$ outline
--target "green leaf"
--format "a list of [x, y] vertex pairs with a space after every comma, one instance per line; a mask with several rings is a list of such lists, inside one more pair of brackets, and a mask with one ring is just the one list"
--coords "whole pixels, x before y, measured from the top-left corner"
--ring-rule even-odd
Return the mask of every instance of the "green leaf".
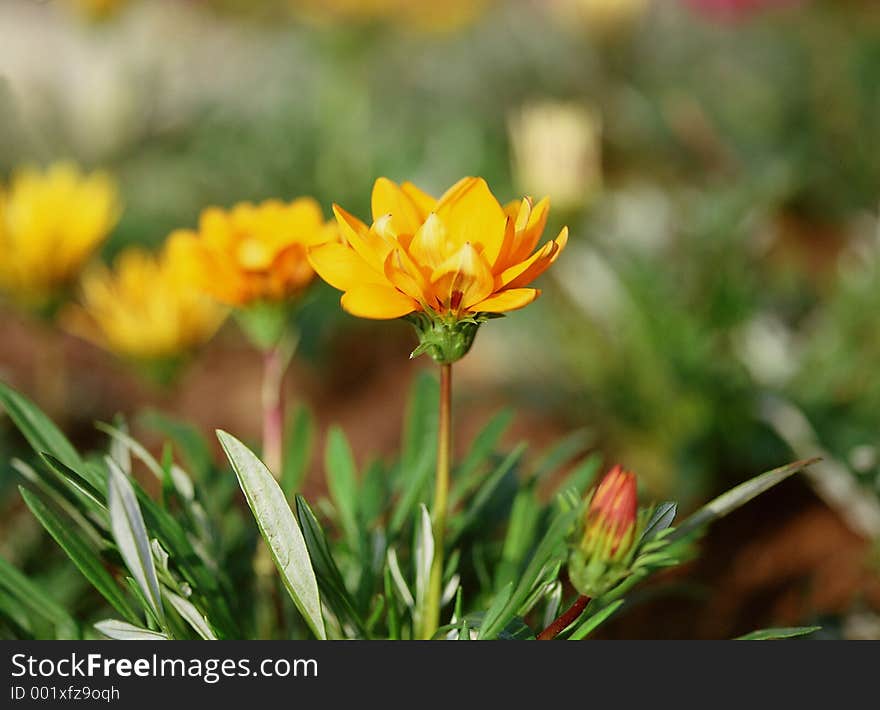
[[201, 613], [190, 601], [166, 589], [163, 594], [175, 610], [197, 633], [203, 640], [218, 640], [207, 619]]
[[493, 620], [491, 624], [481, 628], [481, 637], [488, 639], [494, 638], [507, 623], [514, 617], [533, 592], [535, 585], [547, 567], [558, 563], [565, 554], [563, 542], [568, 535], [579, 511], [579, 508], [572, 508], [558, 513], [536, 549], [510, 599], [497, 620]]
[[108, 483], [108, 504], [113, 535], [123, 559], [157, 619], [164, 620], [164, 611], [153, 556], [142, 513], [137, 501], [137, 497], [129, 479], [115, 461], [108, 456], [106, 460], [109, 472]]
[[285, 433], [283, 455], [283, 465], [281, 479], [281, 486], [288, 498], [299, 490], [304, 480], [311, 462], [315, 431], [314, 419], [306, 406], [301, 405], [292, 416], [288, 417]]
[[431, 460], [436, 454], [437, 419], [439, 407], [439, 383], [436, 377], [428, 371], [421, 371], [416, 377], [412, 387], [404, 418], [403, 437], [401, 456], [401, 468], [403, 477], [406, 481], [426, 453]]
[[121, 614], [127, 619], [134, 622], [138, 621], [138, 615], [102, 563], [97, 554], [73, 532], [70, 525], [59, 519], [40, 499], [25, 488], [19, 487], [20, 492], [25, 503], [37, 519], [64, 551], [80, 571], [103, 597]]
[[455, 483], [450, 494], [450, 505], [454, 507], [457, 501], [473, 486], [474, 476], [479, 476], [497, 447], [501, 437], [509, 426], [514, 414], [509, 410], [502, 410], [493, 416], [473, 440], [467, 455], [458, 468], [454, 475]]
[[267, 468], [250, 449], [228, 433], [218, 429], [217, 436], [234, 470], [263, 537], [267, 544], [287, 590], [305, 620], [317, 638], [325, 640], [326, 634], [321, 609], [321, 603], [316, 577], [302, 533], [279, 485]]
[[523, 488], [517, 493], [512, 506], [506, 535], [502, 550], [501, 559], [497, 567], [494, 585], [495, 590], [499, 590], [509, 582], [514, 581], [521, 566], [527, 554], [533, 543], [540, 515], [540, 507], [534, 493], [531, 488]]
[[360, 615], [356, 612], [354, 603], [346, 588], [341, 574], [334, 560], [328, 543], [321, 527], [305, 499], [300, 495], [296, 495], [295, 501], [297, 517], [302, 530], [304, 540], [316, 574], [322, 598], [330, 607], [339, 619], [348, 619], [363, 637], [367, 635], [366, 629]]
[[169, 474], [175, 490], [184, 501], [192, 501], [195, 494], [192, 481], [186, 473], [177, 466], [170, 466], [167, 471], [149, 452], [145, 447], [127, 433], [109, 425], [98, 422], [95, 427], [111, 436], [114, 441], [127, 447], [132, 454], [143, 463], [156, 477], [159, 481], [164, 483]]
[[656, 506], [647, 522], [641, 537], [642, 542], [649, 541], [661, 532], [671, 526], [677, 512], [677, 505], [673, 502], [667, 501]]
[[[41, 493], [72, 520], [79, 529], [88, 539], [90, 544], [96, 549], [102, 549], [109, 544], [98, 531], [92, 520], [86, 518], [74, 502], [55, 486], [48, 481], [32, 467], [19, 459], [13, 459], [10, 466], [30, 483], [38, 488]], [[105, 510], [101, 517], [102, 528], [109, 531], [109, 513]]]
[[[495, 597], [483, 620], [483, 625], [487, 628], [491, 628], [502, 614], [509, 601], [513, 591], [513, 582], [508, 582]], [[482, 639], [482, 625], [479, 638]]]
[[585, 460], [575, 467], [560, 486], [560, 490], [566, 489], [574, 491], [577, 498], [582, 498], [589, 486], [593, 483], [600, 468], [602, 461], [601, 455], [597, 453], [592, 453]]
[[677, 539], [711, 523], [743, 505], [767, 490], [813, 463], [820, 461], [819, 456], [794, 462], [757, 476], [739, 485], [723, 494], [701, 508], [680, 524], [670, 535], [670, 539]]
[[403, 491], [396, 503], [389, 524], [389, 538], [395, 539], [413, 514], [419, 500], [424, 497], [425, 490], [430, 482], [434, 468], [436, 453], [436, 448], [425, 448], [419, 460], [410, 468], [403, 469], [405, 484]]
[[609, 604], [594, 614], [590, 616], [569, 636], [569, 640], [580, 640], [586, 637], [613, 615], [624, 602], [624, 600], [618, 600]]
[[325, 469], [330, 493], [339, 515], [341, 525], [352, 550], [358, 550], [360, 545], [360, 535], [357, 515], [358, 507], [358, 486], [356, 465], [347, 438], [339, 427], [334, 426], [328, 431], [325, 455]]
[[109, 513], [106, 505], [98, 498], [102, 494], [94, 489], [88, 482], [86, 478], [50, 454], [42, 453], [40, 457], [59, 481], [66, 487], [85, 510], [93, 513], [97, 519], [105, 528], [109, 528]]
[[420, 628], [425, 615], [431, 569], [435, 550], [432, 526], [430, 515], [425, 505], [421, 503], [419, 507], [420, 513], [419, 520], [416, 529], [414, 548], [415, 584], [415, 607], [413, 617], [416, 628]]
[[399, 565], [396, 551], [393, 547], [388, 549], [386, 557], [387, 563], [386, 571], [390, 574], [390, 579], [394, 584], [394, 588], [402, 601], [408, 608], [413, 609], [415, 606], [415, 600], [406, 582]]
[[5, 384], [0, 381], [0, 402], [4, 407], [12, 420], [36, 453], [48, 452], [66, 464], [74, 468], [83, 463], [82, 459], [69, 441], [55, 425], [34, 403]]
[[207, 442], [200, 431], [196, 427], [185, 421], [167, 415], [156, 410], [148, 410], [138, 417], [139, 421], [145, 426], [163, 434], [172, 440], [178, 447], [181, 459], [189, 470], [200, 480], [208, 474], [213, 464], [213, 457]]
[[55, 626], [57, 639], [79, 639], [78, 625], [62, 606], [45, 592], [42, 587], [29, 579], [0, 555], [0, 588], [4, 588], [16, 598], [17, 604], [29, 610], [33, 613], [48, 620]]
[[472, 498], [468, 503], [466, 510], [451, 521], [448, 545], [453, 546], [461, 535], [471, 526], [476, 524], [480, 520], [485, 509], [504, 478], [509, 474], [522, 457], [526, 449], [526, 443], [521, 443], [503, 459], [501, 463], [485, 479]]
[[745, 640], [754, 641], [787, 639], [805, 636], [821, 630], [821, 626], [807, 626], [805, 627], [780, 627], [757, 630], [736, 638], [735, 640]]
[[556, 471], [576, 457], [584, 452], [589, 445], [592, 438], [587, 430], [581, 429], [568, 434], [549, 449], [542, 457], [536, 465], [532, 475], [532, 480], [538, 480]]
[[134, 641], [149, 641], [170, 640], [166, 634], [154, 631], [130, 624], [123, 621], [109, 619], [94, 624], [95, 629], [108, 638], [113, 640]]

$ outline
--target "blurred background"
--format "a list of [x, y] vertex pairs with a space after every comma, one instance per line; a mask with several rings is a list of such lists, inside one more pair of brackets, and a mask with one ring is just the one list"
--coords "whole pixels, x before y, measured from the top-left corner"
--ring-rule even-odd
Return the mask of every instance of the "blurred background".
[[[764, 626], [822, 623], [827, 637], [880, 638], [880, 327], [880, 4], [868, 0], [493, 0], [4, 0], [0, 5], [0, 186], [24, 167], [71, 161], [86, 171], [102, 169], [118, 184], [118, 220], [94, 258], [108, 262], [132, 245], [156, 250], [174, 228], [193, 228], [205, 206], [313, 194], [329, 214], [333, 202], [366, 219], [372, 182], [382, 175], [439, 193], [463, 175], [484, 175], [502, 203], [526, 194], [551, 196], [550, 233], [567, 223], [573, 236], [563, 256], [543, 279], [544, 294], [531, 308], [483, 326], [473, 351], [458, 367], [456, 428], [462, 445], [500, 407], [516, 409], [509, 444], [526, 437], [536, 449], [580, 428], [596, 450], [638, 472], [648, 498], [677, 500], [688, 510], [741, 480], [799, 457], [821, 454], [824, 462], [750, 505], [711, 531], [701, 560], [663, 582], [664, 591], [603, 633], [623, 637], [722, 637]], [[231, 325], [163, 377], [76, 337], [44, 308], [21, 303], [9, 289], [0, 299], [0, 378], [35, 400], [83, 449], [105, 445], [92, 422], [126, 414], [136, 435], [161, 450], [161, 438], [137, 417], [151, 408], [192, 422], [207, 434], [219, 426], [255, 442], [260, 436], [260, 357]], [[361, 321], [341, 313], [334, 289], [316, 284], [300, 316], [303, 339], [285, 386], [292, 401], [309, 404], [322, 428], [335, 421], [347, 430], [359, 460], [395, 452], [407, 388], [425, 360], [408, 361], [414, 338], [405, 323]], [[10, 459], [26, 450], [8, 420], [0, 417], [0, 554], [34, 575], [57, 578], [62, 594], [74, 598], [85, 586], [21, 504]], [[18, 249], [0, 235], [0, 262], [15, 262]], [[306, 485], [321, 490], [321, 466], [314, 464]]]

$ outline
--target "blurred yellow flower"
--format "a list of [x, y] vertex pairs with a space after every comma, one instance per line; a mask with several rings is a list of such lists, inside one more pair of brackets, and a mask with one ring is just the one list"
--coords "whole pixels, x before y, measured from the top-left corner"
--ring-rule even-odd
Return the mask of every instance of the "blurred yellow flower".
[[228, 311], [196, 288], [185, 266], [186, 262], [176, 258], [180, 244], [176, 236], [172, 234], [160, 254], [156, 255], [137, 248], [131, 248], [121, 253], [115, 262], [112, 271], [102, 264], [93, 266], [82, 275], [79, 304], [64, 308], [60, 317], [62, 325], [69, 331], [124, 358], [141, 361], [169, 359], [184, 354], [212, 337], [224, 320]]
[[628, 28], [649, 9], [651, 0], [548, 0], [548, 7], [568, 26], [580, 27], [589, 34], [596, 36], [611, 35]]
[[0, 288], [16, 301], [35, 306], [43, 305], [74, 279], [85, 262], [115, 226], [120, 210], [116, 186], [107, 173], [97, 172], [85, 175], [74, 164], [58, 163], [41, 172], [30, 168], [15, 172], [6, 195], [0, 188]]
[[232, 306], [246, 306], [259, 302], [280, 302], [297, 295], [313, 280], [314, 272], [305, 254], [310, 247], [338, 239], [338, 232], [333, 222], [325, 222], [320, 206], [313, 198], [301, 197], [287, 204], [274, 199], [255, 205], [248, 202], [237, 204], [229, 211], [214, 207], [207, 208], [201, 213], [198, 231], [182, 231], [176, 236], [179, 243], [177, 258], [196, 284], [219, 301]]
[[509, 125], [512, 148], [514, 172], [519, 188], [529, 194], [547, 194], [557, 207], [572, 208], [581, 206], [592, 198], [601, 186], [602, 180], [601, 153], [601, 120], [594, 111], [583, 105], [567, 102], [545, 101], [526, 105], [510, 118]]
[[481, 15], [491, 0], [292, 0], [293, 7], [320, 21], [343, 21], [364, 22], [387, 21], [401, 26], [429, 32], [440, 32], [456, 30], [472, 22]]
[[127, 4], [130, 0], [62, 0], [62, 4], [67, 6], [75, 12], [87, 19], [96, 21], [105, 20], [113, 16]]
[[341, 302], [344, 309], [355, 316], [378, 319], [391, 319], [418, 312], [454, 320], [465, 319], [481, 313], [500, 313], [520, 308], [534, 301], [541, 291], [527, 286], [554, 262], [567, 242], [567, 227], [557, 237], [535, 250], [546, 223], [549, 207], [547, 197], [535, 204], [529, 197], [502, 208], [482, 178], [468, 177], [457, 182], [437, 201], [410, 183], [397, 184], [383, 177], [376, 181], [372, 195], [373, 225], [369, 227], [337, 205], [333, 205], [344, 243], [327, 244], [309, 251], [309, 259], [320, 276], [343, 293]]

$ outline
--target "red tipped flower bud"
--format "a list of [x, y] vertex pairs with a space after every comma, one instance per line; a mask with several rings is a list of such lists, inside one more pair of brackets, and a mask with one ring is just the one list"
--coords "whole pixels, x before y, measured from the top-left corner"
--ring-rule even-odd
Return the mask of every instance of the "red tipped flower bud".
[[585, 544], [591, 542], [594, 537], [596, 542], [610, 543], [609, 553], [613, 557], [632, 537], [632, 532], [636, 524], [638, 514], [637, 483], [635, 475], [616, 464], [600, 482], [590, 503], [585, 522]]
[[599, 596], [619, 583], [629, 572], [641, 525], [638, 507], [636, 475], [616, 465], [601, 480], [590, 501], [584, 518], [580, 543], [572, 551], [569, 561], [569, 577], [581, 594], [592, 597]]

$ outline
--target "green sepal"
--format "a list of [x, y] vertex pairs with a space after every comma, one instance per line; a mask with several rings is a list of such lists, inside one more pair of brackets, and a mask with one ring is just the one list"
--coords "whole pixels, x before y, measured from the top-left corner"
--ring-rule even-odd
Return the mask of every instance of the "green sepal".
[[501, 317], [501, 314], [478, 313], [462, 317], [457, 317], [451, 313], [441, 314], [419, 311], [404, 317], [414, 326], [419, 338], [419, 344], [413, 351], [409, 357], [414, 358], [424, 354], [430, 355], [440, 365], [451, 364], [459, 360], [467, 354], [472, 346], [480, 325], [493, 318]]
[[256, 301], [243, 308], [237, 309], [235, 313], [236, 320], [249, 341], [259, 350], [265, 351], [275, 347], [284, 337], [290, 325], [291, 316], [296, 304], [292, 301], [275, 302], [271, 301]]

